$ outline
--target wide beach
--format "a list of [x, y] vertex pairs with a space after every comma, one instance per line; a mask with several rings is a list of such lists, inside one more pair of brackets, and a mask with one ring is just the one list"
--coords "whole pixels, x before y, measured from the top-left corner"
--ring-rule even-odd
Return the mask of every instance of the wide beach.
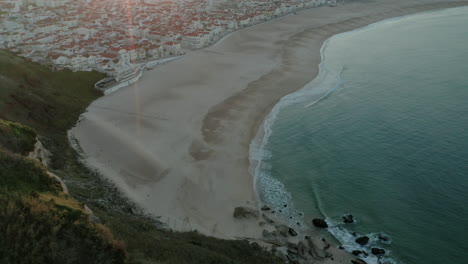
[[468, 4], [468, 1], [412, 0], [407, 1], [397, 0], [393, 1], [378, 0], [374, 1], [352, 1], [333, 7], [314, 8], [233, 33], [221, 42], [211, 47], [187, 54], [182, 58], [144, 73], [140, 81], [135, 84], [108, 95], [92, 103], [70, 135], [78, 139], [87, 163], [112, 181], [129, 197], [149, 213], [154, 215], [174, 229], [184, 231], [195, 229], [205, 234], [225, 238], [261, 238], [263, 227], [259, 227], [259, 219], [241, 220], [233, 218], [234, 208], [240, 206], [258, 208], [252, 176], [249, 172], [249, 147], [265, 117], [280, 98], [303, 87], [317, 75], [320, 61], [320, 48], [325, 40], [335, 34], [355, 29], [387, 18]]

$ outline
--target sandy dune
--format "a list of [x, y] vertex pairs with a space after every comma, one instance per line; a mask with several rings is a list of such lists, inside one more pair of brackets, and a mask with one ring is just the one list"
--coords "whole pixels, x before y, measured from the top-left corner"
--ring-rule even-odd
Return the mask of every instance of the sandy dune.
[[468, 3], [442, 0], [369, 0], [365, 1], [348, 1], [333, 8], [323, 7], [308, 10], [236, 32], [214, 46], [195, 52], [190, 53], [179, 59], [146, 72], [139, 82], [93, 102], [71, 133], [79, 142], [86, 156], [87, 163], [115, 182], [127, 195], [145, 209], [175, 229], [182, 230], [196, 229], [207, 234], [226, 238], [245, 237], [259, 238], [262, 234], [258, 222], [237, 220], [232, 217], [234, 206], [257, 206], [252, 177], [248, 171], [248, 148], [264, 118], [281, 97], [301, 88], [316, 76], [320, 59], [320, 48], [324, 40], [335, 34], [355, 29], [386, 18]]

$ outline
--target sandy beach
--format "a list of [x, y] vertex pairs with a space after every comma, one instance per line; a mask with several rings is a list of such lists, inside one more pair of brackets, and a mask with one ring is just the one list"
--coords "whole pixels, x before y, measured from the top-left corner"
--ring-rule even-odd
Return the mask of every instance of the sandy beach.
[[[307, 10], [235, 32], [213, 46], [195, 52], [191, 52], [176, 60], [145, 72], [139, 82], [103, 97], [91, 104], [70, 134], [78, 140], [87, 164], [115, 183], [129, 198], [170, 227], [180, 231], [197, 230], [205, 234], [225, 238], [261, 238], [264, 227], [259, 226], [260, 219], [234, 219], [233, 214], [234, 208], [240, 206], [258, 208], [252, 176], [249, 172], [249, 146], [267, 114], [282, 97], [303, 87], [317, 75], [320, 61], [320, 49], [324, 41], [335, 34], [352, 30], [387, 18], [468, 4], [468, 1], [416, 0], [367, 0], [363, 1], [348, 1], [335, 7], [320, 7]], [[340, 261], [346, 259], [344, 255], [334, 259]]]

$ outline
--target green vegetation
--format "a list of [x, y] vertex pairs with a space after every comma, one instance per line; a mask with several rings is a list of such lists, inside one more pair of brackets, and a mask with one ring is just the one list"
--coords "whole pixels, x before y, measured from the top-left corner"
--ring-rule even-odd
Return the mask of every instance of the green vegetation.
[[44, 202], [33, 197], [18, 197], [1, 195], [0, 200], [1, 205], [0, 210], [0, 234], [4, 239], [0, 240], [0, 263], [7, 263], [94, 263], [98, 264], [111, 263], [124, 263], [124, 251], [109, 242], [109, 238], [105, 236], [106, 232], [99, 232], [94, 225], [90, 224], [86, 216], [81, 211], [58, 207], [52, 202]]
[[97, 72], [73, 72], [66, 70], [54, 72], [47, 67], [33, 63], [6, 51], [0, 49], [0, 119], [12, 121], [34, 128], [39, 135], [46, 148], [54, 154], [51, 166], [55, 169], [61, 169], [67, 166], [67, 160], [73, 159], [66, 133], [76, 122], [80, 114], [84, 112], [89, 103], [99, 97], [102, 93], [94, 88], [94, 83], [106, 76]]
[[202, 235], [196, 232], [177, 232], [159, 229], [147, 221], [143, 219], [132, 217], [125, 216], [119, 217], [103, 218], [108, 226], [111, 228], [118, 239], [123, 239], [126, 243], [128, 255], [127, 263], [155, 263], [154, 260], [166, 263], [177, 264], [181, 263], [200, 264], [214, 263], [233, 264], [255, 263], [262, 264], [266, 263], [271, 264], [278, 263], [282, 263], [279, 259], [264, 251], [260, 246], [255, 243], [252, 244], [247, 241], [237, 240], [223, 240]]
[[36, 135], [35, 131], [28, 127], [12, 122], [0, 120], [0, 146], [12, 152], [16, 153], [20, 153], [24, 154], [32, 151], [36, 142]]
[[[7, 151], [0, 151], [0, 236], [11, 238], [0, 241], [0, 263], [122, 263], [209, 263], [280, 263], [279, 259], [264, 251], [257, 245], [242, 241], [228, 241], [204, 236], [196, 232], [173, 232], [160, 228], [157, 222], [139, 213], [135, 206], [121, 195], [117, 189], [79, 162], [79, 156], [69, 145], [67, 132], [76, 122], [89, 103], [101, 95], [93, 86], [103, 75], [96, 72], [86, 72], [54, 71], [44, 66], [29, 62], [8, 52], [0, 50], [0, 118], [18, 123], [0, 121], [0, 147]], [[73, 198], [60, 192], [59, 184], [51, 179], [40, 164], [10, 152], [24, 154], [31, 150], [37, 137], [52, 154], [49, 170], [65, 180]], [[90, 207], [103, 224], [95, 224], [87, 220], [87, 215], [83, 210], [83, 203]], [[28, 129], [19, 123], [35, 129]]]
[[0, 149], [0, 190], [4, 193], [15, 192], [26, 193], [35, 191], [40, 192], [52, 191], [56, 192], [60, 190], [60, 185], [57, 181], [53, 179], [47, 174], [42, 166], [39, 166], [38, 162], [34, 161], [35, 160], [25, 158], [19, 155], [9, 153]]
[[[0, 150], [0, 238], [0, 263], [124, 263], [125, 252], [121, 242], [114, 240], [110, 232], [104, 227], [90, 222], [82, 204], [65, 194], [61, 192], [60, 184], [48, 175], [40, 163], [28, 158]], [[55, 199], [71, 201], [66, 203], [57, 203]]]

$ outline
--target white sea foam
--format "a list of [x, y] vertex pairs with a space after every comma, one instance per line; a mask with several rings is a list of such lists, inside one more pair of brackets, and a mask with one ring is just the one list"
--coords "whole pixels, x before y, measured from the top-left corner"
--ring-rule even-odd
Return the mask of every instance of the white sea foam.
[[[358, 256], [370, 264], [394, 264], [401, 263], [390, 257], [391, 251], [381, 246], [382, 241], [378, 238], [380, 233], [359, 234], [359, 236], [368, 236], [369, 240], [368, 244], [364, 246], [359, 245], [355, 241], [358, 236], [356, 236], [349, 230], [338, 224], [332, 223], [334, 222], [327, 221], [330, 227], [326, 230], [330, 233], [338, 240], [346, 251], [351, 252], [355, 250], [360, 250], [368, 253], [368, 256]], [[372, 247], [383, 248], [386, 252], [385, 256], [378, 257], [370, 253]], [[391, 243], [391, 239], [390, 241], [385, 243]]]
[[292, 196], [281, 182], [271, 177], [270, 172], [271, 168], [270, 161], [272, 155], [271, 151], [267, 148], [268, 141], [273, 132], [272, 128], [276, 120], [278, 115], [284, 107], [294, 104], [302, 103], [305, 107], [309, 107], [325, 98], [344, 83], [340, 75], [343, 70], [343, 66], [339, 71], [325, 67], [325, 63], [324, 52], [328, 46], [329, 40], [324, 43], [321, 49], [322, 62], [319, 66], [319, 73], [315, 79], [298, 91], [282, 98], [275, 106], [265, 120], [260, 132], [256, 139], [250, 144], [249, 155], [251, 166], [250, 170], [254, 177], [254, 187], [259, 201], [266, 204], [279, 213], [278, 215], [287, 222], [297, 227], [297, 223], [304, 227], [303, 217], [303, 213], [296, 209], [292, 200]]

